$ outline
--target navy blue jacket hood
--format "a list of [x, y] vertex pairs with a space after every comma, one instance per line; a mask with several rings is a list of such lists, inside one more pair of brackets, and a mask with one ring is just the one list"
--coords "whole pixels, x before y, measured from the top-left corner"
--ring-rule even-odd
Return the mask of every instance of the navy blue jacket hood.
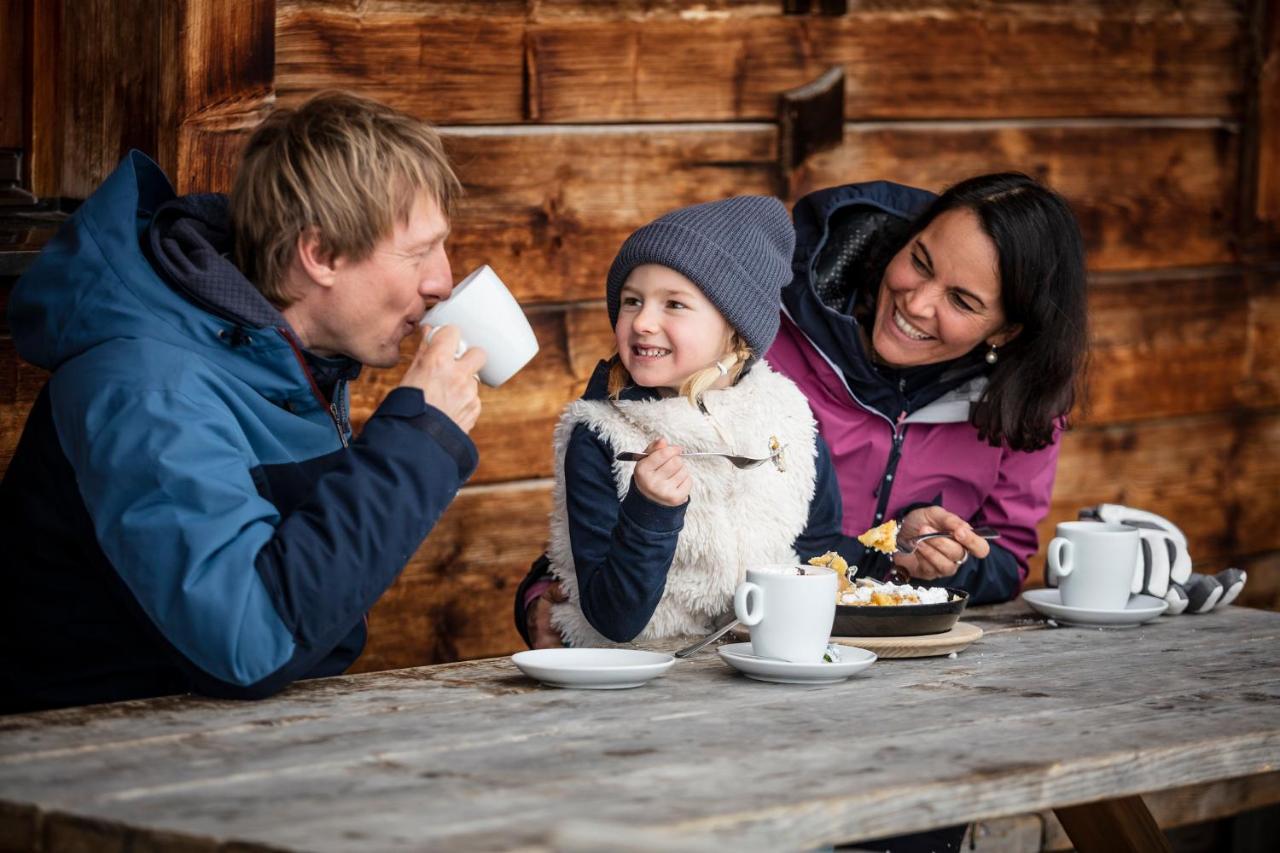
[[798, 242], [793, 260], [793, 280], [782, 292], [783, 310], [842, 375], [857, 399], [894, 421], [902, 414], [913, 412], [986, 371], [980, 355], [974, 352], [948, 362], [900, 370], [874, 363], [867, 341], [881, 275], [892, 256], [904, 243], [912, 223], [937, 198], [933, 193], [891, 182], [877, 181], [824, 189], [803, 197], [793, 209]]

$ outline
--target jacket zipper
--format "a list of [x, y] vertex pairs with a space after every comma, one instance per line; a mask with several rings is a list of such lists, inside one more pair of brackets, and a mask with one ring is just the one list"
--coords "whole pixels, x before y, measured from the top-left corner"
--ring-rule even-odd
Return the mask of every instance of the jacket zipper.
[[324, 409], [329, 413], [340, 440], [343, 448], [347, 448], [349, 444], [339, 413], [337, 403], [342, 387], [342, 381], [335, 385], [335, 400], [331, 402], [327, 401], [316, 383], [307, 364], [299, 346], [290, 333], [285, 329], [277, 327], [276, 329], [289, 344], [304, 374], [315, 397]]
[[903, 422], [903, 417], [899, 418], [898, 423], [894, 426], [892, 438], [892, 446], [885, 470], [873, 493], [877, 498], [877, 504], [874, 519], [875, 524], [882, 524], [892, 489], [892, 485], [900, 459], [907, 426]]
[[[893, 436], [893, 446], [888, 454], [888, 461], [876, 485], [876, 491], [871, 493], [876, 497], [876, 524], [882, 523], [893, 486], [893, 477], [897, 472], [897, 465], [902, 455], [902, 442], [906, 436], [906, 410], [902, 410], [895, 423], [889, 416], [861, 401], [845, 379], [845, 374], [800, 327], [783, 305], [782, 311], [818, 355], [831, 369], [856, 407], [884, 421]], [[809, 280], [813, 280], [813, 271], [822, 247], [827, 242], [828, 226], [824, 221], [822, 234], [817, 247], [809, 258]], [[899, 393], [906, 390], [906, 379], [899, 378]]]

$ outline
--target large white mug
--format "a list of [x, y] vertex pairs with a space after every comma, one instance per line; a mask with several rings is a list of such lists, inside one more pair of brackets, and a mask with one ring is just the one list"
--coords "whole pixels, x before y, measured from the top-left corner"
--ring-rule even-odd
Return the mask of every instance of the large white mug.
[[766, 565], [746, 570], [746, 580], [737, 587], [734, 598], [735, 615], [741, 623], [749, 628], [753, 653], [758, 656], [802, 663], [820, 662], [823, 658], [834, 621], [838, 581], [834, 572], [823, 567], [787, 565]]
[[1062, 602], [1064, 606], [1093, 610], [1124, 610], [1129, 598], [1139, 544], [1139, 530], [1126, 525], [1089, 521], [1074, 521], [1057, 524], [1055, 538], [1049, 543], [1047, 560], [1051, 573], [1056, 576]]
[[538, 351], [538, 344], [530, 324], [516, 301], [498, 275], [486, 264], [467, 275], [454, 289], [449, 297], [433, 306], [424, 316], [422, 322], [433, 327], [429, 337], [440, 327], [450, 325], [458, 327], [462, 340], [456, 354], [459, 358], [469, 347], [476, 346], [485, 349], [487, 360], [477, 375], [489, 387], [500, 386], [529, 362]]

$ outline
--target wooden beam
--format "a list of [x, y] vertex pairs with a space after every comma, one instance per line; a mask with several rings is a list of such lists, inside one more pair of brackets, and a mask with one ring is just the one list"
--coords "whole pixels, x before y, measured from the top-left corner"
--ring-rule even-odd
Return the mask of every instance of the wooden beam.
[[[450, 131], [445, 138], [468, 193], [455, 223], [449, 250], [459, 271], [490, 263], [525, 302], [601, 298], [604, 277], [615, 252], [632, 230], [675, 207], [738, 194], [771, 193], [776, 189], [776, 133], [771, 126], [666, 126], [524, 131], [509, 128]], [[979, 173], [1018, 168], [1045, 180], [1068, 196], [1082, 224], [1093, 270], [1132, 270], [1233, 262], [1236, 168], [1234, 133], [1228, 127], [1113, 123], [1049, 126], [1015, 122], [991, 124], [848, 125], [842, 146], [815, 156], [796, 172], [798, 194], [855, 181], [885, 179], [935, 189]]]
[[167, 36], [170, 4], [157, 0], [51, 0], [35, 9], [33, 48], [33, 149], [33, 191], [39, 196], [86, 197], [131, 147], [156, 154], [172, 127], [164, 95], [168, 71]]
[[1171, 847], [1144, 803], [1142, 797], [1133, 796], [1070, 807], [1058, 808], [1053, 811], [1080, 853], [1119, 853], [1123, 851], [1145, 852], [1170, 851]]
[[4, 22], [0, 29], [0, 147], [26, 148], [24, 98], [26, 94], [25, 41], [27, 28], [25, 16], [28, 0], [0, 0], [0, 21]]
[[1241, 204], [1247, 255], [1259, 261], [1280, 260], [1280, 13], [1269, 0], [1253, 0], [1247, 5], [1249, 18], [1244, 50], [1247, 58], [1244, 115], [1245, 130], [1242, 135]]
[[1140, 17], [1128, 6], [1102, 2], [970, 5], [942, 0], [857, 5], [838, 17], [783, 16], [780, 4], [696, 4], [674, 0], [601, 4], [495, 2], [481, 16], [454, 2], [399, 3], [387, 0], [349, 4], [323, 0], [286, 0], [280, 3], [279, 94], [289, 102], [328, 86], [359, 90], [441, 123], [700, 121], [773, 120], [777, 93], [804, 84], [834, 65], [843, 66], [849, 79], [845, 105], [848, 116], [885, 119], [1116, 116], [1234, 116], [1241, 96], [1240, 60], [1244, 21], [1237, 4], [1216, 0], [1185, 4], [1166, 0], [1145, 4]]
[[272, 0], [257, 0], [248, 4], [234, 0], [218, 0], [214, 2], [189, 2], [181, 6], [177, 26], [177, 57], [175, 131], [172, 136], [174, 171], [170, 174], [179, 193], [230, 189], [239, 151], [249, 132], [268, 114], [274, 101], [276, 3]]

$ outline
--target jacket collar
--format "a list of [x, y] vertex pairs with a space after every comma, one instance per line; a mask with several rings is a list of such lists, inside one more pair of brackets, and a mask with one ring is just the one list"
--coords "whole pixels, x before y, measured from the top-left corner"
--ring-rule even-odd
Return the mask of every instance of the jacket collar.
[[[794, 213], [797, 232], [797, 247], [793, 263], [793, 280], [782, 292], [783, 310], [840, 376], [859, 403], [894, 421], [905, 415], [909, 421], [924, 408], [987, 372], [978, 353], [970, 353], [949, 362], [899, 370], [875, 364], [867, 338], [869, 331], [860, 324], [855, 307], [862, 303], [872, 311], [883, 265], [878, 263], [862, 264], [859, 259], [886, 249], [884, 242], [922, 212], [936, 197], [933, 193], [890, 182], [880, 181], [840, 186], [812, 193], [798, 201]], [[840, 266], [853, 253], [856, 257]], [[961, 404], [953, 399], [952, 409]]]

